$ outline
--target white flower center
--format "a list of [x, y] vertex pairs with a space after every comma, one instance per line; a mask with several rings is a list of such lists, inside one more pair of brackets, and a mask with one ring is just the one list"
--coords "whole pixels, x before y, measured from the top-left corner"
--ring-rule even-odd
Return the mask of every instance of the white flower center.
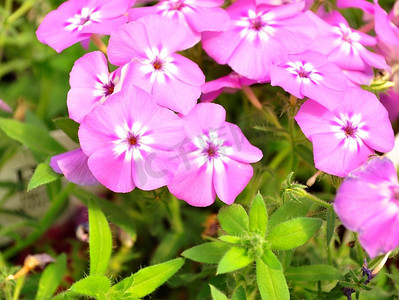
[[359, 42], [361, 40], [361, 36], [356, 32], [353, 32], [350, 27], [349, 27], [343, 23], [339, 23], [339, 25], [337, 26], [333, 26], [333, 32], [337, 35], [337, 39], [333, 42], [335, 46], [340, 48], [343, 53], [348, 54], [352, 51], [354, 51], [356, 55], [358, 53], [358, 49], [356, 49], [362, 46]]
[[285, 67], [287, 71], [294, 75], [295, 75], [297, 81], [300, 83], [308, 84], [312, 82], [317, 84], [324, 79], [317, 69], [315, 69], [313, 65], [310, 63], [305, 63], [298, 61], [295, 62], [288, 62], [286, 66]]
[[113, 76], [113, 74], [109, 74], [102, 73], [104, 74], [100, 74], [97, 76], [97, 80], [95, 83], [95, 88], [93, 92], [93, 95], [97, 97], [101, 97], [100, 101], [102, 105], [108, 97], [112, 94], [114, 93], [117, 88], [118, 84], [120, 84], [120, 77], [116, 76]]
[[94, 11], [97, 9], [95, 8], [91, 8], [85, 7], [81, 10], [80, 14], [76, 14], [72, 17], [66, 20], [67, 25], [64, 29], [71, 31], [76, 30], [81, 32], [82, 28], [92, 23], [92, 22], [96, 22], [100, 21], [101, 13], [98, 11]]
[[248, 10], [248, 17], [243, 17], [236, 21], [235, 25], [239, 27], [243, 27], [240, 32], [240, 36], [249, 40], [249, 41], [253, 41], [258, 38], [264, 41], [268, 40], [270, 36], [274, 36], [276, 29], [272, 26], [277, 23], [273, 21], [274, 17], [274, 14], [270, 12], [265, 13], [261, 12], [257, 13], [252, 10]]
[[336, 138], [340, 140], [344, 149], [348, 149], [351, 153], [357, 151], [359, 147], [363, 145], [363, 139], [367, 138], [369, 135], [368, 129], [366, 125], [362, 120], [362, 117], [360, 113], [354, 114], [351, 113], [347, 114], [342, 113], [338, 116], [335, 116], [331, 123], [332, 126], [331, 129], [335, 134]]
[[114, 141], [114, 146], [113, 150], [115, 155], [119, 156], [124, 153], [125, 155], [125, 161], [138, 160], [142, 160], [143, 158], [140, 150], [148, 151], [148, 144], [152, 143], [153, 141], [152, 137], [149, 134], [149, 130], [139, 122], [134, 122], [130, 127], [127, 122], [124, 122], [122, 126], [116, 126], [114, 131], [117, 137]]
[[165, 82], [167, 77], [171, 77], [178, 72], [178, 69], [174, 62], [173, 58], [170, 55], [166, 48], [163, 48], [160, 50], [157, 48], [148, 49], [144, 50], [148, 58], [141, 60], [142, 65], [141, 70], [146, 74], [151, 74], [150, 77], [151, 83], [156, 81], [161, 83]]

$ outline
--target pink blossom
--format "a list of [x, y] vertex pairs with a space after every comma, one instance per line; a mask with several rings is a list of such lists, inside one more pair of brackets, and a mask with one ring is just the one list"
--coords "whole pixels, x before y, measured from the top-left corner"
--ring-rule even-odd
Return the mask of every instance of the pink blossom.
[[159, 15], [150, 15], [122, 26], [110, 37], [108, 52], [110, 62], [119, 66], [129, 63], [129, 82], [140, 87], [153, 95], [156, 102], [160, 105], [181, 113], [186, 114], [194, 107], [201, 92], [201, 86], [205, 81], [205, 77], [198, 65], [181, 55], [174, 53], [193, 46], [196, 42], [190, 35], [188, 31], [176, 21], [163, 18]]
[[107, 35], [126, 22], [128, 18], [123, 15], [127, 12], [129, 5], [129, 0], [92, 0], [88, 1], [74, 0], [69, 0], [60, 5], [57, 10], [50, 12], [44, 19], [36, 32], [37, 37], [39, 41], [50, 46], [58, 52], [60, 52], [66, 48], [80, 41], [86, 40], [94, 33]]
[[50, 165], [55, 172], [62, 174], [66, 177], [68, 181], [81, 185], [95, 185], [99, 184], [99, 183], [90, 170], [87, 163], [88, 157], [82, 152], [81, 148], [79, 148], [74, 150], [51, 157]]
[[195, 37], [199, 40], [201, 32], [208, 31], [222, 31], [227, 28], [229, 21], [229, 16], [226, 11], [219, 7], [223, 4], [224, 0], [161, 0], [156, 5], [136, 8], [129, 10], [129, 21], [137, 20], [142, 17], [149, 14], [159, 14], [167, 18], [178, 20], [181, 24], [189, 29]]
[[257, 148], [251, 145], [242, 133], [238, 126], [231, 123], [225, 122], [225, 111], [222, 106], [210, 103], [199, 103], [187, 116], [183, 117], [186, 133], [188, 137], [179, 147], [181, 162], [172, 181], [168, 186], [170, 192], [178, 198], [184, 200], [191, 205], [203, 207], [211, 205], [214, 201], [217, 193], [220, 200], [228, 204], [233, 203], [238, 194], [245, 188], [254, 173], [250, 164], [259, 161], [262, 157], [262, 152]]
[[288, 55], [287, 59], [277, 65], [272, 65], [270, 71], [271, 81], [271, 85], [275, 86], [277, 85], [282, 87], [291, 94], [299, 98], [308, 97], [326, 107], [332, 109], [336, 106], [336, 102], [341, 100], [342, 94], [347, 88], [346, 80], [342, 73], [341, 69], [334, 64], [329, 62], [326, 56], [314, 51], [308, 50], [299, 54], [294, 54]]
[[351, 88], [345, 92], [342, 100], [337, 102], [337, 106], [334, 110], [330, 110], [314, 101], [309, 100], [304, 103], [295, 118], [305, 135], [313, 144], [314, 159], [316, 168], [333, 175], [344, 177], [350, 172], [363, 164], [374, 151], [387, 152], [393, 148], [394, 144], [394, 136], [392, 128], [388, 118], [388, 114], [386, 110], [378, 100], [374, 94], [357, 88]]
[[399, 185], [395, 168], [392, 162], [387, 158], [377, 157], [367, 162], [363, 166], [349, 174], [338, 190], [334, 204], [334, 208], [337, 214], [346, 228], [359, 233], [359, 239], [361, 244], [365, 249], [371, 258], [378, 256], [394, 249], [399, 246], [399, 236], [397, 233], [399, 226]]
[[215, 80], [209, 81], [202, 85], [201, 89], [202, 91], [201, 102], [210, 102], [217, 98], [222, 92], [230, 93], [234, 93], [242, 88], [243, 84], [244, 85], [248, 86], [258, 82], [257, 81], [246, 78], [234, 72], [233, 72], [225, 76], [221, 77]]
[[70, 118], [80, 123], [89, 112], [97, 106], [105, 102], [108, 97], [112, 94], [120, 91], [122, 85], [124, 72], [121, 72], [121, 68], [109, 73], [107, 60], [104, 54], [99, 51], [88, 53], [76, 61], [70, 74], [70, 84], [71, 88], [68, 93], [67, 102]]
[[236, 72], [245, 77], [256, 80], [262, 80], [269, 75], [269, 64], [288, 53], [298, 53], [304, 51], [310, 44], [313, 40], [316, 30], [313, 24], [306, 15], [300, 12], [304, 7], [304, 2], [289, 4], [270, 9], [262, 5], [256, 5], [255, 0], [238, 0], [230, 6], [227, 10], [232, 20], [228, 29], [223, 32], [204, 32], [202, 41], [204, 50], [220, 64], [227, 64]]
[[[326, 16], [324, 20], [318, 20], [317, 25], [319, 29], [319, 35], [315, 41], [312, 49], [327, 55], [329, 60], [337, 65], [344, 70], [362, 71], [372, 67], [383, 69], [389, 69], [383, 57], [366, 49], [365, 46], [372, 46], [376, 45], [376, 39], [359, 31], [357, 31], [351, 28], [345, 18], [336, 11], [334, 11]], [[316, 17], [311, 19], [315, 21]]]
[[184, 139], [184, 132], [182, 122], [178, 116], [170, 110], [158, 106], [151, 95], [135, 86], [130, 86], [113, 95], [102, 105], [97, 107], [86, 116], [80, 126], [78, 134], [82, 150], [88, 158], [88, 167], [99, 182], [114, 192], [128, 192], [137, 187], [144, 190], [152, 190], [168, 184], [173, 176], [172, 170], [177, 169], [177, 162], [171, 158], [177, 154], [170, 148], [176, 143]]

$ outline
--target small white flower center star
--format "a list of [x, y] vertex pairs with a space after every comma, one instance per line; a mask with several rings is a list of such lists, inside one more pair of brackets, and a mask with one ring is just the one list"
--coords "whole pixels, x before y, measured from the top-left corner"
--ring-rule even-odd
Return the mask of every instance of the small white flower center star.
[[335, 134], [336, 138], [340, 140], [344, 149], [348, 149], [351, 153], [357, 151], [360, 146], [364, 144], [363, 139], [367, 138], [369, 135], [366, 124], [362, 121], [362, 117], [360, 113], [356, 114], [345, 114], [341, 113], [339, 116], [335, 116], [331, 123], [332, 126], [331, 129]]
[[265, 13], [261, 12], [257, 13], [252, 10], [248, 10], [248, 17], [243, 17], [235, 22], [236, 26], [244, 28], [240, 32], [240, 36], [252, 42], [258, 37], [260, 39], [264, 41], [268, 40], [270, 36], [274, 36], [276, 29], [272, 26], [276, 23], [272, 20], [274, 19], [274, 15], [270, 12]]
[[96, 79], [95, 85], [93, 93], [94, 96], [101, 97], [100, 101], [102, 105], [108, 97], [114, 93], [114, 92], [117, 88], [118, 84], [120, 84], [120, 78], [117, 76], [112, 75], [114, 74], [99, 74]]
[[150, 77], [150, 81], [153, 82], [158, 81], [156, 82], [164, 83], [167, 77], [173, 77], [178, 71], [178, 69], [174, 62], [173, 58], [170, 55], [166, 48], [162, 48], [160, 51], [158, 48], [145, 49], [145, 52], [148, 58], [141, 60], [142, 65], [140, 69], [143, 73], [147, 74], [151, 74]]
[[334, 42], [335, 46], [341, 47], [341, 51], [345, 53], [345, 54], [349, 54], [351, 51], [355, 51], [357, 54], [357, 48], [361, 46], [362, 45], [358, 42], [361, 40], [361, 36], [356, 32], [353, 32], [350, 27], [349, 27], [343, 23], [339, 23], [339, 25], [337, 26], [333, 26], [333, 32], [337, 35], [337, 39]]
[[114, 131], [117, 137], [114, 141], [114, 147], [113, 149], [114, 153], [117, 157], [124, 153], [125, 155], [125, 161], [138, 160], [144, 159], [140, 150], [148, 151], [150, 147], [148, 145], [152, 143], [153, 141], [152, 137], [149, 134], [149, 130], [139, 122], [134, 122], [130, 127], [127, 122], [124, 122], [122, 126], [116, 126]]
[[100, 21], [101, 14], [99, 11], [95, 11], [96, 9], [97, 8], [92, 8], [84, 7], [79, 14], [75, 14], [73, 17], [69, 18], [66, 22], [67, 26], [64, 28], [67, 30], [72, 31], [74, 30], [81, 31], [83, 27], [84, 27], [92, 23], [92, 22], [96, 22]]
[[214, 130], [211, 130], [207, 133], [205, 133], [198, 136], [193, 140], [196, 149], [191, 154], [193, 160], [197, 167], [200, 167], [206, 164], [209, 166], [213, 166], [217, 168], [223, 161], [227, 159], [225, 156], [232, 152], [232, 148], [226, 144], [226, 141], [220, 138], [218, 132]]
[[318, 83], [324, 79], [317, 69], [315, 69], [313, 65], [310, 63], [305, 63], [298, 61], [295, 62], [288, 62], [285, 68], [290, 73], [294, 75], [295, 75], [297, 81], [300, 83], [308, 84], [312, 82], [318, 84], [320, 84]]

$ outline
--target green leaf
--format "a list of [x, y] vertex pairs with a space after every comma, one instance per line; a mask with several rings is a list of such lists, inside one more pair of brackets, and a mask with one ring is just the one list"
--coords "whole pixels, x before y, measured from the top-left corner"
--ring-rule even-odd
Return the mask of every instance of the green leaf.
[[50, 159], [48, 159], [44, 162], [39, 164], [36, 168], [33, 175], [30, 180], [28, 186], [28, 191], [40, 186], [54, 181], [60, 178], [62, 176], [59, 174], [54, 172], [52, 168], [49, 165]]
[[223, 229], [227, 233], [232, 235], [241, 236], [247, 233], [249, 229], [249, 221], [248, 216], [244, 208], [240, 205], [236, 204], [232, 204], [231, 206], [223, 207], [218, 214], [218, 218]]
[[256, 259], [256, 272], [257, 282], [260, 294], [262, 300], [289, 300], [290, 298], [288, 287], [282, 270], [279, 270], [271, 268], [263, 262], [266, 259]]
[[108, 266], [109, 260], [111, 255], [112, 247], [112, 238], [110, 229], [107, 221], [103, 213], [95, 201], [91, 200], [89, 203], [89, 239], [90, 261], [90, 275], [97, 274], [104, 274]]
[[278, 224], [298, 217], [305, 217], [308, 212], [312, 204], [311, 200], [301, 199], [301, 202], [291, 201], [284, 204], [278, 209], [273, 213], [269, 220], [268, 225], [269, 230]]
[[253, 258], [249, 257], [247, 253], [247, 250], [243, 248], [233, 246], [223, 257], [219, 263], [217, 270], [217, 274], [222, 274], [234, 271], [244, 267], [248, 265], [252, 262], [253, 262]]
[[108, 278], [105, 275], [97, 274], [95, 275], [91, 275], [80, 280], [73, 284], [70, 288], [71, 291], [84, 295], [94, 297], [98, 299], [105, 299], [106, 295], [110, 289], [111, 284]]
[[233, 244], [237, 244], [241, 242], [242, 240], [242, 238], [240, 237], [228, 235], [223, 235], [225, 236], [221, 236], [218, 238], [222, 241]]
[[213, 286], [214, 285], [209, 284], [211, 292], [212, 299], [215, 300], [228, 300], [227, 296], [225, 295], [219, 290]]
[[53, 120], [53, 121], [58, 128], [65, 132], [65, 134], [78, 144], [79, 142], [78, 133], [79, 127], [79, 123], [78, 123], [71, 119], [66, 117], [61, 117], [63, 118], [58, 118]]
[[154, 291], [171, 277], [181, 268], [184, 263], [184, 259], [178, 258], [173, 260], [163, 263], [144, 268], [133, 275], [133, 283], [127, 291], [131, 297], [135, 297], [140, 298], [146, 296]]
[[263, 199], [261, 194], [259, 192], [254, 199], [249, 213], [249, 228], [251, 232], [255, 232], [259, 233], [263, 236], [265, 236], [266, 232], [268, 219], [267, 210]]
[[236, 290], [232, 296], [231, 300], [246, 300], [246, 294], [244, 288], [241, 286], [239, 286]]
[[218, 263], [229, 249], [232, 246], [222, 242], [208, 242], [210, 243], [205, 243], [191, 248], [184, 251], [181, 255], [191, 260], [203, 263], [214, 264]]
[[270, 249], [275, 250], [287, 250], [295, 248], [300, 246], [306, 243], [317, 231], [320, 227], [322, 223], [321, 219], [312, 218], [308, 218], [302, 217], [303, 218], [298, 218], [279, 224], [272, 229], [268, 235], [267, 238], [271, 245]]
[[264, 252], [263, 256], [261, 258], [263, 262], [271, 268], [274, 269], [278, 270], [282, 270], [282, 266], [280, 262], [276, 256], [271, 250], [267, 249]]
[[312, 281], [333, 280], [341, 280], [343, 276], [341, 274], [338, 270], [333, 267], [329, 265], [307, 265], [309, 266], [292, 267], [288, 268], [285, 272], [286, 279], [296, 281]]
[[15, 120], [3, 118], [0, 118], [0, 129], [3, 130], [6, 135], [15, 140], [25, 145], [32, 150], [37, 152], [48, 156], [63, 152], [65, 151], [64, 147], [60, 145], [57, 141], [52, 138], [47, 131], [37, 125], [24, 123]]
[[48, 265], [44, 270], [40, 278], [38, 289], [35, 300], [41, 300], [50, 299], [56, 290], [60, 283], [66, 270], [66, 255], [63, 253], [57, 257], [56, 262]]
[[330, 207], [327, 211], [327, 224], [326, 233], [327, 247], [328, 247], [334, 234], [336, 217], [333, 207]]

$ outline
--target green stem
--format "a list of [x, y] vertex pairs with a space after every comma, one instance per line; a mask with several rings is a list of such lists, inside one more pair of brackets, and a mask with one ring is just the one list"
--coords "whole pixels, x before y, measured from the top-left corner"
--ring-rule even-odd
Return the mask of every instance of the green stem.
[[26, 277], [25, 275], [16, 280], [16, 285], [14, 291], [12, 300], [17, 300], [21, 298], [19, 298], [23, 285], [24, 285], [25, 277]]
[[361, 246], [358, 238], [358, 234], [356, 233], [354, 233], [354, 234], [356, 241], [356, 249], [359, 260], [360, 265], [363, 265], [363, 261], [365, 256], [364, 253], [362, 246]]
[[172, 226], [177, 233], [182, 233], [184, 232], [184, 228], [183, 223], [181, 217], [180, 205], [180, 201], [175, 197], [172, 194], [170, 198], [171, 199], [168, 203], [168, 208], [170, 212], [171, 217], [170, 221]]
[[27, 238], [22, 240], [18, 242], [12, 247], [8, 249], [4, 252], [3, 256], [7, 259], [11, 257], [32, 244], [44, 234], [47, 229], [51, 227], [66, 203], [68, 199], [68, 197], [74, 186], [73, 184], [69, 183], [59, 194], [51, 203], [51, 205], [49, 209], [42, 219], [39, 225]]
[[6, 19], [6, 23], [8, 24], [12, 24], [15, 20], [21, 17], [34, 5], [37, 0], [30, 0], [23, 2], [23, 4], [13, 13]]
[[332, 208], [332, 206], [331, 204], [326, 202], [311, 194], [310, 194], [304, 190], [300, 190], [303, 192], [299, 193], [298, 194], [298, 195], [311, 201], [315, 203], [328, 209], [331, 208]]

